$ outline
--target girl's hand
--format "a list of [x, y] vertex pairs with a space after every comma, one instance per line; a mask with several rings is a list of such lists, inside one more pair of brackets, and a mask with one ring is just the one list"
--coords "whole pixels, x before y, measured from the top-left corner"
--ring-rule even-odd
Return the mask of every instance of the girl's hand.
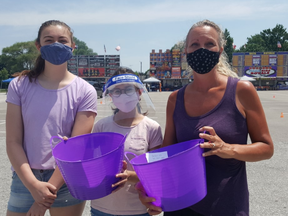
[[117, 174], [116, 176], [117, 178], [121, 178], [121, 180], [116, 183], [112, 185], [112, 188], [116, 188], [112, 193], [116, 192], [117, 191], [123, 187], [124, 187], [124, 186], [128, 179], [127, 167], [127, 163], [126, 161], [122, 161], [123, 165], [122, 168], [121, 173]]
[[63, 140], [65, 140], [65, 141], [69, 139], [67, 138], [69, 137], [63, 136]]
[[203, 144], [200, 144], [200, 147], [203, 148], [208, 148], [212, 150], [203, 153], [204, 158], [205, 157], [213, 155], [216, 155], [222, 158], [228, 159], [230, 158], [234, 158], [235, 153], [233, 150], [233, 145], [225, 143], [216, 133], [213, 127], [205, 126], [198, 131], [206, 131], [210, 133], [208, 134], [204, 133], [200, 133], [199, 136], [201, 138], [208, 140], [208, 142], [204, 142]]
[[149, 197], [148, 197], [142, 184], [140, 183], [142, 182], [138, 182], [135, 186], [136, 190], [138, 191], [139, 197], [140, 200], [143, 205], [147, 208], [147, 212], [151, 215], [157, 215], [161, 213], [162, 211], [162, 209], [161, 208], [154, 205], [151, 203], [155, 201], [155, 198]]
[[39, 205], [38, 205], [35, 201], [27, 213], [26, 216], [44, 216], [47, 209], [47, 208], [44, 207]]
[[45, 182], [37, 181], [34, 186], [33, 190], [30, 191], [34, 199], [37, 204], [44, 208], [50, 208], [57, 196], [56, 193], [57, 193], [56, 188], [55, 186], [47, 182]]

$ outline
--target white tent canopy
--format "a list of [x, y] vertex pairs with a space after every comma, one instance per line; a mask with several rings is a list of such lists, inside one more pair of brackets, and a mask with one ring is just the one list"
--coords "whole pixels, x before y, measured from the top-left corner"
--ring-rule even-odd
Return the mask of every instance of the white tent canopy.
[[241, 77], [240, 80], [252, 81], [256, 81], [257, 80], [251, 77], [249, 77], [244, 75], [244, 76]]
[[143, 79], [143, 83], [150, 83], [148, 82], [153, 83], [157, 83], [161, 82], [161, 81], [153, 77], [149, 77], [151, 78], [148, 78], [144, 80]]

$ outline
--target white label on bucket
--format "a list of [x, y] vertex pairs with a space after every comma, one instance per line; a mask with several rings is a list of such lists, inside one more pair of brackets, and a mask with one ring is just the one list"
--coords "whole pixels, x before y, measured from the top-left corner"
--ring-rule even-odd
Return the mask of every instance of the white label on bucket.
[[165, 152], [150, 153], [146, 153], [146, 158], [148, 163], [161, 160], [167, 158], [168, 158], [168, 156], [167, 151], [163, 151]]

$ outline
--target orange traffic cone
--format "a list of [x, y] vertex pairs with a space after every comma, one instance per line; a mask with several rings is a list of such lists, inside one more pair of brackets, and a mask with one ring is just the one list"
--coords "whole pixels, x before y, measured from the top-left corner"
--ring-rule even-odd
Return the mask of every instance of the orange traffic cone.
[[282, 111], [280, 117], [280, 118], [284, 118], [284, 115]]

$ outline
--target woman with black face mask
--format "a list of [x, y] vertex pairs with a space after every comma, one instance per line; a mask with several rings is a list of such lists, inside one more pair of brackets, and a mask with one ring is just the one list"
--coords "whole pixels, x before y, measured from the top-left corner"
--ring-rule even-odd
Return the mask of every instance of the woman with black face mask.
[[51, 136], [71, 137], [91, 132], [96, 114], [97, 102], [97, 94], [93, 86], [88, 83], [84, 80], [74, 75], [67, 70], [67, 62], [72, 56], [72, 52], [75, 46], [71, 29], [67, 24], [56, 20], [51, 20], [42, 24], [39, 30], [37, 38], [35, 42], [37, 48], [41, 54], [36, 60], [35, 67], [31, 70], [21, 72], [9, 85], [9, 91], [7, 96], [6, 133], [6, 144], [8, 156], [12, 165], [13, 174], [10, 197], [8, 203], [7, 216], [36, 215], [44, 215], [46, 210], [49, 209], [51, 215], [58, 215], [81, 216], [85, 206], [85, 202], [72, 197], [53, 158], [50, 143]]
[[[203, 158], [205, 156], [207, 185], [207, 195], [199, 202], [189, 207], [173, 212], [165, 212], [164, 216], [233, 216], [240, 215], [249, 216], [249, 196], [246, 173], [246, 162], [260, 161], [271, 158], [273, 154], [273, 143], [270, 136], [264, 112], [259, 98], [252, 83], [245, 81], [240, 81], [227, 62], [224, 50], [225, 41], [221, 29], [214, 23], [208, 20], [197, 22], [189, 31], [186, 40], [186, 46], [187, 62], [193, 70], [194, 81], [171, 94], [167, 102], [166, 125], [163, 147], [189, 140], [202, 138], [206, 141], [199, 146], [204, 149]], [[147, 197], [143, 188], [139, 184], [139, 192], [142, 203], [148, 208], [148, 212], [152, 215], [159, 214], [162, 209], [151, 204], [153, 198]], [[248, 133], [253, 144], [247, 145]]]

